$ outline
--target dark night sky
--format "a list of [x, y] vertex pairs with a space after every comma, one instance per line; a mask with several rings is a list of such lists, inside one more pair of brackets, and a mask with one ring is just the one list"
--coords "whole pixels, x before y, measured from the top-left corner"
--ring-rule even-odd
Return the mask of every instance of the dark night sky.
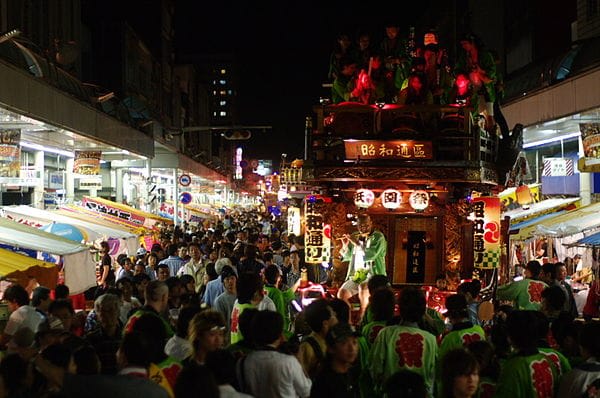
[[312, 106], [317, 104], [320, 96], [329, 96], [329, 90], [320, 87], [326, 80], [329, 58], [337, 33], [343, 30], [353, 35], [361, 29], [371, 32], [373, 42], [378, 44], [383, 36], [385, 23], [391, 20], [401, 23], [401, 35], [411, 25], [419, 26], [413, 17], [423, 14], [429, 1], [419, 1], [410, 14], [405, 2], [379, 2], [377, 7], [363, 5], [358, 7], [349, 2], [329, 1], [276, 2], [272, 1], [213, 1], [177, 0], [176, 5], [175, 30], [176, 34], [176, 51], [181, 54], [225, 53], [233, 52], [238, 59], [240, 73], [238, 93], [238, 124], [273, 125], [272, 132], [258, 133], [243, 145], [250, 157], [279, 160], [281, 153], [288, 153], [288, 159], [303, 156], [304, 122], [306, 116], [312, 115]]

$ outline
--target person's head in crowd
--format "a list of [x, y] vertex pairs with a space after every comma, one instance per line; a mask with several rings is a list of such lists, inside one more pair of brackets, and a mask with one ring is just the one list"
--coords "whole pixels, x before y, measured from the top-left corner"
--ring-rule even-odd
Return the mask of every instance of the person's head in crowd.
[[565, 311], [560, 313], [556, 319], [554, 319], [551, 325], [551, 331], [553, 337], [559, 346], [559, 350], [566, 356], [569, 358], [580, 356], [579, 338], [582, 322], [576, 321], [574, 317], [568, 312]]
[[527, 264], [525, 268], [525, 277], [529, 279], [538, 279], [542, 268], [540, 263], [536, 260], [532, 260], [527, 263]]
[[146, 255], [146, 259], [145, 261], [146, 265], [150, 267], [151, 269], [155, 269], [157, 264], [158, 264], [159, 260], [158, 256], [156, 252], [152, 251]]
[[262, 256], [262, 258], [266, 266], [273, 265], [273, 253], [271, 252], [264, 252]]
[[219, 398], [220, 394], [218, 386], [212, 373], [204, 366], [191, 366], [187, 367], [184, 367], [177, 376], [176, 382], [173, 388], [174, 398], [198, 398], [200, 390], [202, 398]]
[[141, 260], [137, 260], [133, 268], [133, 276], [145, 273], [146, 266], [143, 260], [139, 259]]
[[551, 318], [557, 317], [564, 307], [567, 298], [561, 286], [555, 285], [545, 287], [541, 294], [542, 299], [541, 310], [545, 315]]
[[551, 262], [542, 265], [542, 269], [540, 275], [540, 279], [546, 283], [548, 284], [552, 284], [557, 278], [557, 267], [555, 263], [549, 263]]
[[281, 275], [278, 267], [274, 264], [269, 264], [264, 270], [264, 275], [265, 281], [267, 285], [277, 287], [281, 279]]
[[166, 248], [166, 253], [168, 257], [176, 257], [179, 249], [177, 244], [169, 244]]
[[216, 267], [215, 263], [208, 263], [206, 266], [206, 271], [205, 275], [208, 279], [209, 282], [218, 278], [218, 275], [216, 271]]
[[294, 237], [294, 245], [299, 249], [303, 249], [304, 247], [304, 235], [299, 235]]
[[123, 369], [127, 367], [133, 367], [148, 368], [151, 362], [149, 354], [153, 350], [152, 341], [148, 339], [146, 335], [137, 331], [133, 331], [124, 335], [116, 354], [118, 368]]
[[297, 249], [295, 250], [291, 249], [293, 250], [290, 250], [290, 262], [292, 269], [293, 272], [299, 272], [300, 262], [301, 258], [300, 257], [300, 253]]
[[527, 351], [535, 348], [540, 335], [540, 321], [536, 311], [524, 310], [513, 310], [508, 316], [506, 322], [508, 336], [513, 347], [518, 351]]
[[20, 307], [29, 304], [29, 296], [26, 290], [21, 285], [17, 284], [12, 284], [5, 290], [3, 298], [7, 301], [8, 305], [10, 311], [13, 312]]
[[349, 368], [355, 363], [358, 356], [359, 349], [358, 340], [360, 333], [355, 330], [348, 323], [340, 322], [331, 327], [326, 336], [327, 348], [327, 353], [330, 359], [339, 366]]
[[477, 359], [479, 366], [479, 371], [480, 377], [484, 377], [493, 380], [497, 380], [500, 370], [500, 365], [493, 346], [488, 340], [480, 340], [478, 341], [474, 341], [468, 344], [467, 349]]
[[400, 25], [396, 22], [392, 21], [388, 21], [385, 25], [385, 31], [387, 38], [391, 40], [395, 40], [399, 33], [400, 29]]
[[447, 282], [446, 275], [443, 273], [436, 275], [436, 288], [443, 291], [447, 289]]
[[118, 326], [121, 303], [121, 299], [117, 295], [110, 293], [106, 293], [97, 298], [94, 303], [94, 310], [97, 315], [98, 320], [104, 329], [110, 330]]
[[167, 284], [169, 291], [169, 308], [179, 308], [181, 302], [181, 296], [186, 293], [186, 289], [181, 279], [177, 277], [170, 277], [164, 282]]
[[476, 301], [479, 295], [481, 288], [481, 283], [477, 280], [471, 280], [473, 281], [464, 282], [459, 285], [457, 289], [457, 293], [464, 295], [467, 300], [467, 303], [471, 303]]
[[55, 300], [61, 299], [65, 299], [69, 298], [70, 292], [70, 291], [67, 285], [63, 284], [58, 284], [55, 288]]
[[388, 378], [384, 384], [384, 389], [388, 398], [427, 398], [427, 390], [423, 376], [413, 371], [403, 369], [394, 373]]
[[152, 306], [158, 313], [162, 313], [167, 309], [168, 305], [168, 297], [169, 291], [168, 287], [165, 283], [161, 281], [155, 280], [148, 283], [146, 287], [144, 296], [146, 305]]
[[420, 322], [424, 315], [426, 308], [426, 301], [424, 293], [420, 290], [413, 287], [407, 287], [402, 290], [399, 300], [400, 317], [406, 322]]
[[350, 323], [350, 313], [351, 309], [349, 305], [343, 300], [338, 298], [334, 298], [329, 300], [329, 305], [334, 312], [339, 323]]
[[290, 251], [286, 249], [284, 250], [282, 250], [281, 254], [283, 261], [283, 266], [285, 267], [289, 267], [291, 264], [290, 255]]
[[134, 284], [131, 278], [129, 277], [121, 277], [116, 283], [116, 287], [121, 291], [123, 298], [123, 300], [128, 302], [131, 301], [134, 289]]
[[188, 250], [188, 246], [184, 243], [180, 243], [182, 244], [177, 245], [178, 250], [177, 251], [177, 256], [181, 258], [181, 259], [185, 259], [189, 258], [188, 254], [189, 254]]
[[37, 334], [32, 331], [29, 327], [22, 327], [17, 330], [7, 344], [7, 353], [15, 353], [19, 355], [25, 360], [29, 360], [39, 353], [40, 346], [37, 342]]
[[387, 276], [383, 275], [373, 275], [368, 279], [367, 283], [367, 287], [370, 295], [373, 295], [377, 290], [384, 289], [388, 289], [392, 287]]
[[462, 293], [458, 293], [446, 297], [445, 304], [446, 310], [445, 314], [449, 319], [451, 323], [461, 322], [468, 317], [468, 305], [466, 297]]
[[442, 360], [442, 396], [446, 398], [460, 397], [463, 398], [474, 397], [477, 392], [479, 384], [479, 364], [475, 356], [463, 348], [457, 348], [446, 353]]
[[391, 289], [379, 289], [374, 292], [370, 297], [370, 309], [372, 316], [373, 321], [378, 321], [378, 322], [391, 320], [394, 316], [396, 299], [394, 293]]
[[557, 262], [556, 264], [555, 262], [556, 268], [556, 280], [560, 282], [566, 281], [565, 280], [567, 276], [567, 267], [565, 263], [563, 262]]
[[238, 324], [239, 330], [243, 338], [243, 343], [247, 346], [254, 346], [254, 339], [252, 326], [252, 322], [255, 316], [259, 311], [258, 309], [254, 308], [248, 308], [239, 315]]
[[45, 313], [47, 312], [50, 304], [51, 304], [52, 300], [50, 297], [51, 290], [49, 288], [42, 286], [38, 286], [33, 290], [32, 294], [31, 305], [39, 310], [43, 311]]
[[200, 307], [183, 307], [180, 311], [177, 320], [176, 331], [176, 335], [182, 338], [187, 339], [189, 331], [189, 326], [192, 319], [197, 314], [201, 311]]
[[271, 243], [271, 247], [274, 253], [278, 253], [283, 247], [283, 245], [281, 241], [280, 240], [276, 240]]
[[73, 351], [72, 358], [72, 362], [70, 366], [70, 372], [79, 375], [92, 375], [99, 374], [101, 370], [101, 363], [97, 353], [94, 347], [88, 344], [84, 344]]
[[255, 344], [259, 347], [270, 346], [278, 348], [284, 340], [283, 335], [283, 316], [277, 312], [266, 310], [263, 311], [260, 311], [253, 317], [251, 325], [253, 339]]
[[147, 354], [150, 361], [157, 364], [163, 361], [167, 357], [164, 351], [168, 335], [164, 322], [161, 318], [151, 313], [144, 313], [136, 320], [131, 329], [125, 334], [132, 333], [140, 333], [149, 341]]
[[134, 285], [134, 290], [133, 294], [140, 302], [145, 303], [145, 291], [146, 287], [151, 280], [150, 276], [144, 272], [140, 274], [136, 275], [132, 278]]
[[73, 306], [71, 300], [62, 298], [53, 301], [49, 306], [48, 313], [54, 317], [58, 318], [62, 323], [63, 327], [65, 331], [71, 331], [75, 314]]
[[136, 260], [144, 259], [147, 253], [147, 250], [143, 247], [139, 247], [136, 252]]
[[195, 360], [200, 364], [204, 364], [207, 354], [212, 351], [222, 348], [224, 342], [225, 320], [220, 312], [212, 310], [204, 310], [193, 317], [189, 325], [188, 338], [193, 347]]
[[195, 280], [193, 276], [188, 274], [184, 274], [184, 275], [179, 276], [179, 278], [185, 289], [185, 293], [192, 294], [194, 294], [196, 290], [195, 289]]
[[0, 378], [6, 393], [6, 397], [25, 397], [30, 396], [30, 390], [29, 361], [24, 359], [16, 354], [7, 354], [0, 362]]
[[600, 356], [600, 322], [596, 320], [585, 323], [581, 326], [579, 334], [579, 344], [581, 348], [581, 354], [584, 360], [591, 358], [595, 358], [597, 361]]
[[190, 256], [192, 260], [196, 263], [200, 261], [202, 257], [202, 252], [198, 244], [194, 242], [193, 242], [189, 244], [188, 245], [188, 251]]
[[238, 278], [236, 283], [237, 297], [239, 303], [242, 304], [259, 303], [262, 299], [264, 295], [264, 288], [262, 279], [260, 275], [253, 273], [242, 273]]
[[157, 280], [165, 282], [171, 275], [170, 274], [170, 270], [166, 263], [165, 265], [164, 263], [162, 264], [158, 264], [155, 269], [156, 269]]
[[234, 385], [236, 382], [236, 359], [230, 351], [226, 349], [219, 349], [214, 351], [209, 352], [206, 359], [206, 366], [212, 373], [215, 378], [216, 383], [219, 385]]
[[326, 299], [318, 299], [309, 304], [304, 310], [304, 319], [313, 332], [317, 333], [323, 336], [326, 336], [330, 328], [338, 322], [335, 312], [334, 312]]
[[[232, 263], [230, 259], [226, 257], [222, 257], [224, 258], [219, 258], [215, 263], [214, 269], [217, 276], [221, 274], [222, 271], [225, 266], [233, 267]], [[216, 279], [216, 278], [217, 277], [213, 278]]]
[[99, 243], [100, 247], [100, 252], [102, 255], [107, 254], [110, 252], [110, 246], [108, 242], [107, 241], [103, 241]]
[[221, 280], [224, 286], [224, 290], [228, 293], [232, 294], [236, 294], [237, 275], [232, 267], [228, 266], [223, 266], [221, 273]]

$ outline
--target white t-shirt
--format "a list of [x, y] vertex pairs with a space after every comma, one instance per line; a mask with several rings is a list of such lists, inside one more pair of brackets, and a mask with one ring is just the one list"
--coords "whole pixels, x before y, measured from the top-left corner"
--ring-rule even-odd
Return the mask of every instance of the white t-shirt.
[[35, 333], [38, 331], [38, 327], [44, 320], [43, 316], [35, 310], [35, 308], [29, 305], [25, 305], [20, 307], [10, 315], [4, 331], [5, 334], [12, 336], [20, 329], [24, 327], [27, 327]]

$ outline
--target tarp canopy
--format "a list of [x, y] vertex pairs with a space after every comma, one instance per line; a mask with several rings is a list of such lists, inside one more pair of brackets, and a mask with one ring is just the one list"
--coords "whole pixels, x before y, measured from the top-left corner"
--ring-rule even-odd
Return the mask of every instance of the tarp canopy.
[[84, 196], [81, 206], [87, 209], [110, 217], [117, 218], [124, 222], [128, 223], [135, 227], [140, 227], [153, 228], [156, 223], [171, 224], [174, 222], [173, 221], [155, 214], [143, 211], [124, 204], [117, 203], [112, 201], [97, 197], [92, 197]]
[[5, 249], [0, 248], [0, 276], [17, 282], [23, 286], [27, 286], [29, 277], [35, 277], [40, 284], [44, 286], [55, 286], [58, 274], [58, 270], [56, 264], [37, 259]]
[[509, 216], [511, 224], [515, 224], [520, 223], [532, 218], [536, 218], [546, 214], [567, 210], [573, 210], [578, 207], [579, 196], [572, 198], [555, 198], [547, 199], [531, 204], [528, 209], [523, 209], [521, 208], [508, 211], [501, 213], [503, 217]]
[[88, 217], [88, 221], [76, 218], [77, 217], [62, 214], [58, 211], [48, 211], [22, 205], [20, 206], [4, 206], [3, 210], [7, 217], [16, 221], [33, 226], [41, 226], [46, 225], [52, 222], [71, 225], [83, 230], [88, 238], [87, 243], [97, 244], [100, 240], [119, 239], [124, 241], [124, 249], [122, 252], [133, 255], [136, 251], [138, 246], [138, 235], [131, 232], [129, 228], [125, 229], [117, 226], [112, 227], [108, 226], [97, 218], [92, 218]]
[[564, 210], [553, 213], [540, 215], [540, 216], [529, 218], [524, 221], [519, 222], [515, 224], [511, 224], [510, 231], [517, 231], [528, 226], [537, 224], [544, 220], [556, 217], [567, 212], [568, 211]]
[[23, 248], [48, 253], [62, 257], [65, 276], [65, 283], [70, 289], [73, 294], [80, 293], [95, 285], [96, 281], [95, 270], [95, 263], [87, 246], [60, 237], [20, 223], [3, 218], [0, 218], [0, 243], [12, 246], [18, 248]]
[[596, 228], [600, 228], [600, 216], [597, 215], [600, 210], [600, 203], [595, 203], [565, 213], [560, 215], [543, 220], [539, 222], [520, 229], [518, 233], [511, 236], [511, 240], [517, 240], [524, 241], [539, 236], [561, 237], [571, 235]]
[[600, 246], [600, 232], [595, 232], [597, 233], [592, 234], [581, 239], [580, 239], [574, 243], [573, 243], [568, 246], [590, 247]]

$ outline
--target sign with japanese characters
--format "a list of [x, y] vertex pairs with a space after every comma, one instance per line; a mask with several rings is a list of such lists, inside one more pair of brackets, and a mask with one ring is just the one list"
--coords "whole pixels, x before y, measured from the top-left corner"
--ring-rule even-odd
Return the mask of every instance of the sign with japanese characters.
[[382, 203], [383, 207], [387, 209], [392, 210], [399, 208], [402, 201], [401, 193], [397, 190], [393, 189], [388, 189], [383, 191], [380, 198]]
[[346, 159], [361, 159], [366, 160], [379, 159], [402, 160], [428, 160], [433, 159], [433, 154], [432, 143], [428, 141], [402, 140], [344, 140]]
[[574, 164], [573, 159], [567, 158], [545, 158], [543, 162], [543, 169], [542, 176], [570, 176], [574, 174]]
[[331, 226], [325, 224], [323, 215], [319, 207], [323, 200], [317, 196], [311, 195], [306, 197], [304, 210], [305, 224], [305, 263], [316, 263], [329, 262], [331, 251]]
[[288, 227], [288, 232], [297, 236], [301, 234], [301, 221], [300, 208], [296, 207], [290, 206], [287, 211]]
[[408, 231], [407, 250], [407, 277], [406, 281], [409, 283], [423, 283], [425, 276], [425, 266], [426, 244], [426, 232], [422, 231]]
[[115, 217], [131, 226], [138, 227], [144, 226], [145, 218], [141, 215], [132, 213], [114, 206], [109, 205], [89, 197], [84, 197], [82, 201], [82, 205], [85, 209]]
[[479, 197], [472, 200], [473, 218], [473, 237], [474, 265], [476, 268], [487, 269], [497, 268], [500, 263], [500, 256], [501, 252], [500, 241], [500, 199], [497, 197]]
[[373, 205], [375, 198], [373, 191], [366, 189], [358, 189], [354, 195], [354, 202], [357, 207], [362, 208], [368, 208]]
[[410, 193], [409, 199], [409, 203], [412, 208], [417, 211], [423, 211], [428, 207], [429, 203], [429, 195], [427, 191], [421, 190], [416, 190]]

